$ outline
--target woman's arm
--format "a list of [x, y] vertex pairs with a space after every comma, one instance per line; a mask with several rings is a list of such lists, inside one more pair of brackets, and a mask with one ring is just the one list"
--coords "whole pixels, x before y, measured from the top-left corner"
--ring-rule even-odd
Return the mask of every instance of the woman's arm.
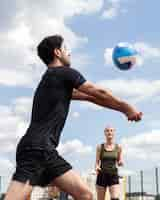
[[101, 169], [100, 166], [100, 155], [101, 149], [101, 145], [97, 145], [96, 152], [96, 156], [95, 169], [96, 173], [98, 174]]
[[122, 148], [119, 144], [118, 147], [118, 155], [117, 162], [118, 166], [123, 166], [124, 164], [123, 157]]

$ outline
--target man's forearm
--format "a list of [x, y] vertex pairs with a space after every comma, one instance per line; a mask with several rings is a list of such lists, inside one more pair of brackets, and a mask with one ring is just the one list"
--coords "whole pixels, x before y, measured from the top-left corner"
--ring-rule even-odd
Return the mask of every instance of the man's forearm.
[[86, 100], [101, 106], [115, 110], [121, 112], [126, 115], [127, 119], [133, 121], [137, 121], [141, 120], [142, 116], [142, 112], [138, 112], [134, 107], [118, 98], [112, 95], [112, 94], [109, 90], [105, 89], [102, 88], [90, 82], [86, 81], [85, 83], [81, 85], [78, 89], [79, 91], [89, 95], [86, 99]]
[[126, 106], [128, 106], [128, 104], [127, 104], [118, 98], [113, 96], [108, 90], [108, 92], [104, 90], [100, 90], [95, 93], [94, 96], [86, 94], [86, 93], [81, 92], [77, 90], [74, 90], [72, 96], [72, 100], [76, 100], [87, 101], [103, 107], [113, 109], [124, 113]]
[[90, 96], [88, 99], [88, 101], [89, 101], [100, 106], [102, 106], [106, 108], [106, 107], [112, 109], [122, 112], [124, 112], [124, 105], [125, 103], [121, 100], [118, 98], [114, 97], [110, 94], [105, 94], [107, 93], [103, 94], [103, 97], [102, 95], [100, 99], [100, 97], [98, 98], [94, 96]]

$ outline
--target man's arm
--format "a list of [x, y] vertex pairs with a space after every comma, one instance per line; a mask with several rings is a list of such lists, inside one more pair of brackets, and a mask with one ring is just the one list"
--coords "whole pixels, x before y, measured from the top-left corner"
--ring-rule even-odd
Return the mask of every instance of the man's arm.
[[[79, 99], [78, 98], [78, 96], [77, 97], [78, 100], [86, 100], [101, 106], [115, 110], [119, 111], [125, 114], [128, 118], [128, 120], [138, 121], [141, 120], [142, 114], [143, 113], [139, 112], [133, 107], [127, 103], [116, 97], [112, 95], [111, 91], [107, 89], [104, 89], [90, 82], [87, 81], [79, 87], [78, 90], [80, 92], [83, 94], [81, 97], [83, 99], [80, 99], [80, 97], [79, 95]], [[78, 95], [78, 92], [77, 94]], [[88, 96], [85, 96], [86, 95]], [[80, 93], [79, 94], [80, 95]]]
[[[104, 99], [97, 97], [95, 93], [94, 95], [96, 96], [90, 95], [87, 93], [87, 89], [85, 92], [79, 91], [81, 90], [74, 89], [72, 95], [72, 100], [88, 101], [95, 104], [100, 105], [98, 106], [108, 107], [108, 102], [104, 101]], [[110, 104], [109, 102], [109, 106], [111, 106]], [[111, 94], [112, 93], [108, 94], [111, 95]]]
[[100, 106], [106, 107], [106, 104], [103, 100], [99, 99], [98, 99], [94, 96], [89, 95], [83, 92], [78, 91], [80, 90], [74, 89], [72, 95], [72, 100], [74, 100], [86, 101], [96, 104]]
[[93, 101], [94, 97], [87, 94], [83, 92], [78, 91], [80, 90], [74, 89], [72, 93], [72, 100], [78, 100], [85, 101], [89, 101], [93, 103]]

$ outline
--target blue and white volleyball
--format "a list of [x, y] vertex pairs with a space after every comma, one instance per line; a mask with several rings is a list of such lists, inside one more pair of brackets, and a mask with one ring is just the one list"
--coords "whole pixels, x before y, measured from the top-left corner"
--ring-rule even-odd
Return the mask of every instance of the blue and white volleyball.
[[112, 57], [114, 64], [121, 70], [128, 70], [132, 68], [136, 63], [138, 53], [136, 49], [131, 45], [127, 43], [119, 43], [113, 50]]

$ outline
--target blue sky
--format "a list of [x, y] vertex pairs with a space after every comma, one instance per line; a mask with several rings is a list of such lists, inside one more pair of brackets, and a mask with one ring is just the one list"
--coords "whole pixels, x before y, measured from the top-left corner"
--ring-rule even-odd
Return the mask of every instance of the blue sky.
[[[45, 70], [45, 67], [36, 55], [36, 46], [41, 39], [45, 36], [58, 33], [62, 34], [72, 51], [72, 66], [80, 71], [86, 78], [104, 87], [112, 90], [113, 94], [122, 98], [134, 105], [144, 113], [143, 121], [136, 123], [129, 123], [125, 117], [120, 113], [86, 103], [76, 102], [72, 102], [67, 122], [62, 133], [61, 142], [59, 148], [60, 153], [71, 162], [74, 167], [82, 173], [88, 173], [94, 168], [96, 145], [104, 141], [103, 130], [107, 124], [113, 125], [116, 129], [116, 142], [121, 144], [124, 150], [125, 166], [122, 170], [124, 174], [133, 173], [141, 169], [149, 169], [159, 165], [160, 161], [159, 150], [160, 152], [160, 126], [159, 122], [160, 82], [159, 78], [160, 70], [159, 66], [160, 62], [160, 48], [158, 19], [160, 18], [159, 8], [160, 4], [158, 0], [151, 1], [141, 0], [65, 0], [45, 1], [17, 0], [11, 2], [7, 0], [1, 3], [0, 21], [1, 25], [0, 30], [0, 39], [1, 43], [0, 50], [0, 91], [1, 95], [0, 102], [0, 127], [1, 131], [0, 138], [1, 151], [0, 156], [0, 163], [1, 165], [0, 174], [7, 177], [4, 185], [14, 170], [15, 160], [15, 151], [17, 142], [24, 133], [29, 123], [33, 95], [36, 87], [41, 76]], [[112, 49], [118, 42], [127, 42], [132, 44], [141, 54], [136, 66], [131, 70], [123, 72], [117, 69], [113, 64], [111, 58]], [[8, 2], [11, 8], [8, 11]]]

